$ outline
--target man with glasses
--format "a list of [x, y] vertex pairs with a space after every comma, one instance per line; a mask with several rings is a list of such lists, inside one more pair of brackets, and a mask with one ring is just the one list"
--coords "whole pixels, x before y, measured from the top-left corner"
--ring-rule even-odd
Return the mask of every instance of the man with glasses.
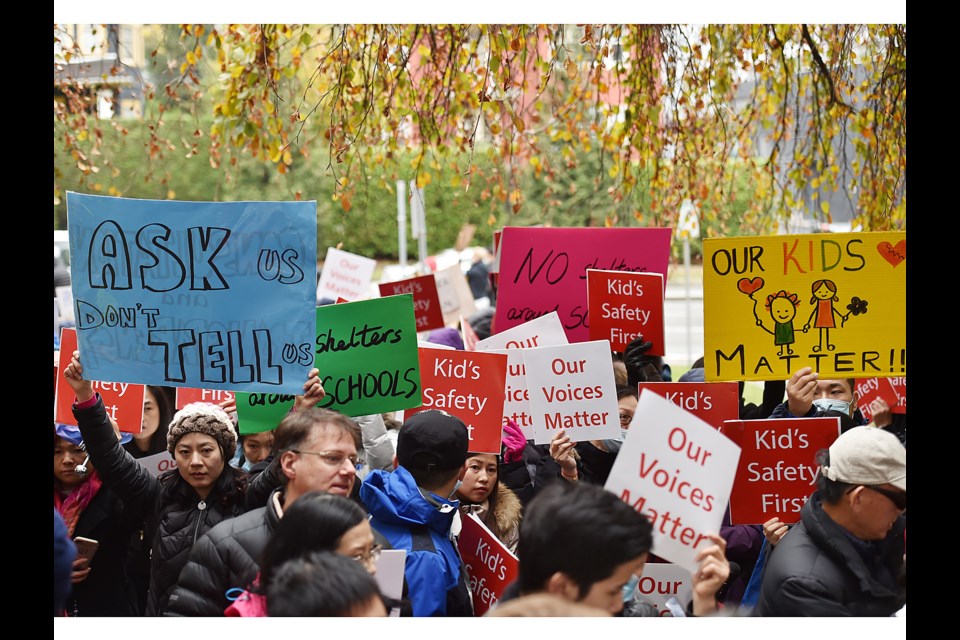
[[454, 497], [467, 458], [469, 438], [466, 426], [461, 419], [439, 410], [428, 410], [413, 414], [399, 429], [394, 472], [375, 470], [365, 478], [360, 490], [361, 498], [371, 516], [371, 526], [380, 531], [395, 548], [407, 550], [404, 573], [413, 615], [417, 617], [440, 616], [473, 616], [473, 607], [460, 556], [451, 536], [451, 526], [460, 502]]
[[890, 616], [905, 604], [905, 593], [898, 588], [897, 579], [905, 560], [904, 545], [906, 498], [906, 450], [894, 435], [876, 427], [860, 426], [843, 432], [829, 448], [818, 452], [817, 489], [801, 510], [800, 520], [772, 551], [763, 574], [755, 616]]
[[[322, 491], [350, 498], [353, 492], [361, 440], [361, 430], [355, 421], [335, 411], [320, 409], [308, 404], [307, 408], [289, 413], [275, 430], [274, 459], [263, 473], [280, 485], [270, 493], [266, 506], [220, 523], [197, 541], [181, 574], [167, 610], [168, 615], [207, 616], [221, 616], [230, 603], [229, 594], [240, 593], [257, 576], [261, 554], [283, 512], [301, 496], [312, 491]], [[322, 387], [315, 394], [322, 398]], [[385, 542], [381, 537], [376, 541]]]

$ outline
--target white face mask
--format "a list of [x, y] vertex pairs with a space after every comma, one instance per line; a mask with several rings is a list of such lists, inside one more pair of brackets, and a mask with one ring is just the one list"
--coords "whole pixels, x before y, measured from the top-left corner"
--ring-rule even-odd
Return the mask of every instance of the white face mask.
[[818, 399], [813, 401], [813, 405], [816, 406], [819, 411], [824, 412], [833, 410], [848, 416], [852, 416], [852, 403], [837, 399], [825, 399]]
[[619, 452], [628, 431], [628, 429], [621, 428], [621, 437], [618, 439], [614, 439], [600, 440], [607, 452], [614, 453]]

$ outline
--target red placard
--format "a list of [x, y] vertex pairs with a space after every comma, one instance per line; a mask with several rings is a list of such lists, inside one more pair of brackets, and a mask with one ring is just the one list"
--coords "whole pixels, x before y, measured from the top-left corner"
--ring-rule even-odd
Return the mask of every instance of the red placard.
[[906, 376], [888, 378], [898, 396], [900, 402], [892, 409], [892, 413], [899, 414], [906, 414]]
[[587, 269], [587, 298], [589, 313], [589, 335], [591, 340], [609, 340], [612, 352], [623, 353], [627, 345], [640, 335], [653, 344], [646, 353], [653, 356], [665, 356], [663, 317], [663, 275], [657, 274]]
[[799, 522], [801, 508], [815, 489], [815, 480], [818, 467], [815, 457], [818, 450], [829, 447], [840, 434], [840, 419], [836, 417], [806, 418], [726, 421], [721, 427], [720, 431], [741, 447], [741, 454], [730, 500], [731, 524], [761, 524], [774, 517], [788, 524]]
[[427, 275], [388, 283], [380, 283], [379, 288], [381, 296], [387, 296], [405, 294], [412, 294], [415, 313], [417, 333], [445, 327], [435, 279], [433, 275]]
[[890, 378], [856, 378], [855, 390], [858, 407], [865, 418], [869, 422], [873, 420], [873, 414], [869, 405], [878, 398], [883, 399], [892, 410], [898, 405], [900, 399], [892, 383]]
[[[739, 388], [737, 382], [651, 382], [638, 384], [638, 394], [644, 389], [649, 389], [718, 429], [727, 421], [739, 419]], [[642, 421], [642, 416], [636, 418]]]
[[418, 348], [423, 405], [407, 410], [405, 414], [406, 419], [417, 412], [430, 409], [441, 409], [461, 419], [467, 426], [470, 438], [469, 452], [500, 454], [507, 360], [507, 355], [489, 353], [427, 348]]
[[[143, 406], [145, 386], [140, 384], [92, 381], [93, 388], [100, 394], [107, 412], [118, 424], [121, 431], [138, 435], [142, 429]], [[62, 375], [57, 378], [55, 414], [54, 420], [60, 424], [77, 425], [71, 407], [75, 397], [73, 390]], [[76, 328], [62, 328], [61, 333], [58, 370], [64, 371], [69, 364], [73, 354], [77, 349]]]
[[178, 410], [193, 402], [206, 402], [216, 404], [229, 400], [235, 400], [234, 392], [225, 390], [218, 390], [187, 388], [183, 388], [177, 387], [176, 391], [175, 408]]
[[463, 517], [458, 547], [467, 572], [468, 582], [472, 592], [475, 615], [482, 616], [497, 603], [508, 586], [518, 578], [518, 560], [481, 521], [471, 514]]

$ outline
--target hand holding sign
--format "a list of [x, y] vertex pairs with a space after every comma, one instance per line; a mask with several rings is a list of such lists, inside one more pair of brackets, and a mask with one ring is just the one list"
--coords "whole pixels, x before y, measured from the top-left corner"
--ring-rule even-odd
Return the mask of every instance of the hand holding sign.
[[699, 565], [698, 570], [693, 573], [693, 612], [695, 616], [703, 616], [717, 611], [716, 594], [730, 576], [730, 565], [725, 556], [726, 542], [719, 534], [706, 534], [706, 537], [714, 544], [700, 549], [695, 558]]
[[83, 368], [80, 362], [79, 355], [79, 351], [74, 351], [70, 364], [64, 369], [64, 376], [68, 383], [75, 393], [78, 403], [83, 403], [94, 397], [93, 387], [91, 381], [83, 379]]
[[314, 368], [309, 371], [307, 382], [303, 385], [304, 394], [296, 396], [294, 407], [294, 411], [301, 411], [313, 407], [324, 398], [326, 394], [320, 379], [319, 369]]

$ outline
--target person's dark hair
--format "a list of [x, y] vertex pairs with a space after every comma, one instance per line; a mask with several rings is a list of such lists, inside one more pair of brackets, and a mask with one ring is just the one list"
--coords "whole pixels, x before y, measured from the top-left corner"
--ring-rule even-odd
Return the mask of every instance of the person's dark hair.
[[690, 369], [697, 368], [704, 368], [704, 357], [700, 356], [702, 357], [699, 358], [691, 365]]
[[444, 486], [453, 478], [459, 475], [462, 468], [460, 467], [448, 470], [434, 470], [412, 469], [403, 467], [409, 472], [416, 482], [417, 486], [429, 491], [435, 490]]
[[150, 438], [147, 451], [141, 451], [133, 440], [123, 445], [124, 449], [137, 459], [160, 453], [167, 450], [167, 435], [169, 426], [176, 412], [175, 401], [175, 391], [174, 387], [147, 385], [146, 389], [150, 391], [154, 398], [157, 407], [159, 423], [157, 429]]
[[631, 397], [638, 398], [638, 392], [637, 388], [625, 385], [617, 385], [616, 389], [617, 401], [625, 397]]
[[257, 591], [264, 594], [272, 580], [275, 569], [286, 561], [303, 557], [311, 552], [324, 550], [335, 551], [345, 533], [365, 520], [367, 516], [363, 509], [350, 499], [341, 496], [319, 491], [313, 491], [304, 494], [285, 510], [260, 557], [260, 582]]
[[[831, 480], [818, 471], [817, 476], [817, 486], [822, 502], [830, 505], [837, 504], [842, 498], [845, 493], [851, 488], [857, 486], [849, 483]], [[823, 448], [818, 451], [815, 458], [816, 463], [822, 467], [830, 464], [829, 448]]]
[[[464, 468], [471, 457], [482, 455], [492, 455], [496, 461], [497, 471], [497, 480], [491, 486], [487, 498], [489, 512], [496, 513], [498, 498], [498, 490], [500, 483], [500, 472], [502, 455], [489, 454], [481, 452], [468, 452], [467, 457], [464, 463]], [[462, 504], [474, 504], [465, 498], [457, 496]]]
[[349, 617], [355, 615], [359, 607], [369, 603], [375, 598], [383, 600], [376, 581], [360, 564], [349, 558], [328, 551], [312, 552], [306, 558], [289, 560], [277, 568], [274, 578], [266, 591], [266, 605], [268, 617]]
[[539, 492], [526, 509], [521, 523], [517, 554], [520, 559], [519, 586], [521, 594], [543, 591], [554, 572], [563, 572], [578, 585], [580, 598], [585, 597], [594, 583], [609, 578], [618, 566], [649, 552], [652, 546], [652, 525], [648, 519], [613, 494], [596, 485], [564, 482], [549, 485]]
[[495, 307], [492, 306], [476, 312], [468, 318], [468, 322], [477, 336], [478, 340], [483, 340], [491, 336], [491, 323], [495, 313]]
[[300, 448], [309, 438], [315, 428], [322, 427], [347, 435], [352, 438], [358, 452], [362, 451], [362, 437], [359, 425], [353, 420], [337, 411], [313, 407], [308, 409], [288, 413], [281, 421], [274, 432], [273, 457], [278, 458], [284, 453], [291, 450]]

